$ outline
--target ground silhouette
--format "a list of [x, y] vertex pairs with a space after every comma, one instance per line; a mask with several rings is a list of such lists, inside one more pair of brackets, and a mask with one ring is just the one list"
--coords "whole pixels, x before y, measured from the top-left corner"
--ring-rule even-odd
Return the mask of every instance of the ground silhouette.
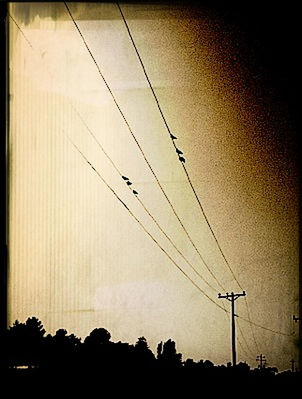
[[0, 336], [1, 364], [1, 374], [7, 381], [14, 382], [20, 380], [24, 383], [30, 381], [38, 383], [61, 380], [73, 387], [80, 381], [100, 381], [103, 385], [112, 379], [122, 386], [126, 384], [142, 385], [149, 387], [164, 383], [171, 391], [172, 387], [176, 392], [183, 388], [184, 384], [199, 384], [198, 387], [214, 384], [225, 381], [235, 381], [237, 386], [248, 383], [255, 384], [263, 383], [286, 384], [293, 386], [301, 385], [302, 380], [301, 373], [297, 371], [293, 372], [289, 370], [280, 372], [274, 367], [265, 367], [252, 369], [247, 363], [242, 362], [233, 367], [230, 362], [226, 365], [215, 365], [209, 360], [201, 360], [196, 362], [192, 359], [182, 360], [182, 354], [177, 353], [175, 341], [169, 339], [158, 344], [156, 357], [152, 352], [145, 337], [139, 337], [135, 344], [111, 341], [111, 334], [104, 328], [95, 328], [83, 341], [73, 334], [69, 334], [65, 329], [58, 329], [54, 335], [47, 334], [41, 321], [34, 317], [30, 317], [23, 323], [17, 321]]

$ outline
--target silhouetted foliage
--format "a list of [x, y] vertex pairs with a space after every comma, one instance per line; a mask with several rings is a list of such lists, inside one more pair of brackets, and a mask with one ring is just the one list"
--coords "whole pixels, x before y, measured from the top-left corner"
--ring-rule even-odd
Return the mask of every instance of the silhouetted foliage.
[[96, 328], [91, 332], [89, 336], [85, 338], [84, 343], [88, 345], [96, 346], [102, 344], [107, 344], [110, 340], [111, 336], [109, 332], [106, 329], [102, 328]]
[[134, 357], [135, 365], [139, 367], [140, 365], [144, 365], [148, 368], [156, 366], [155, 365], [155, 357], [154, 355], [148, 346], [148, 344], [145, 337], [140, 337], [136, 343], [134, 347]]
[[[177, 391], [177, 384], [184, 379], [193, 377], [192, 382], [199, 381], [204, 384], [211, 380], [217, 381], [225, 379], [234, 379], [237, 383], [247, 381], [257, 382], [262, 381], [288, 382], [292, 384], [301, 382], [301, 373], [288, 371], [279, 373], [276, 367], [267, 367], [251, 369], [247, 363], [242, 362], [233, 367], [231, 363], [216, 366], [209, 360], [200, 360], [196, 362], [192, 359], [187, 359], [182, 363], [182, 355], [177, 352], [175, 342], [169, 339], [165, 342], [160, 342], [157, 347], [157, 356], [155, 357], [148, 345], [146, 337], [139, 337], [134, 345], [122, 342], [112, 342], [110, 333], [104, 328], [96, 328], [82, 341], [73, 334], [69, 334], [65, 329], [58, 329], [54, 335], [46, 334], [41, 321], [34, 317], [27, 319], [25, 323], [16, 322], [0, 337], [1, 361], [1, 369], [15, 376], [52, 376], [57, 378], [68, 374], [73, 377], [79, 375], [97, 379], [101, 376], [116, 375], [116, 371], [120, 371], [120, 375], [125, 375], [129, 372], [136, 376], [147, 370], [157, 373], [157, 380], [163, 374], [166, 382], [168, 374], [180, 376], [175, 382], [174, 387]], [[19, 370], [20, 367], [27, 367], [27, 370]]]
[[169, 338], [162, 346], [162, 342], [158, 347], [158, 357], [159, 365], [162, 367], [166, 368], [170, 368], [181, 367], [182, 363], [182, 355], [177, 353], [176, 351], [176, 347], [175, 342], [170, 339]]
[[78, 349], [82, 341], [73, 334], [69, 335], [65, 329], [58, 329], [53, 337], [49, 334], [45, 337], [43, 348], [44, 358], [42, 364], [43, 367], [55, 367], [58, 369], [69, 367], [74, 367], [75, 365]]
[[42, 323], [37, 318], [33, 317], [27, 319], [25, 323], [20, 323], [17, 321], [8, 329], [5, 337], [4, 338], [4, 347], [6, 355], [6, 362], [8, 366], [22, 366], [26, 365], [30, 367], [37, 367], [41, 361], [41, 357], [43, 341], [43, 337], [45, 333]]

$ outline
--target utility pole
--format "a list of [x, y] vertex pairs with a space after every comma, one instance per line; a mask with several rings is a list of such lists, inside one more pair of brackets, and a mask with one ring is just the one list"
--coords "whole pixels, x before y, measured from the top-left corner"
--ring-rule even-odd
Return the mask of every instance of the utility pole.
[[219, 292], [218, 297], [220, 299], [226, 299], [230, 301], [231, 303], [231, 332], [232, 352], [232, 363], [234, 367], [236, 364], [236, 351], [235, 330], [235, 300], [242, 296], [246, 296], [246, 292], [244, 291], [241, 293], [235, 294], [234, 292], [228, 293], [225, 294], [227, 295], [221, 295]]
[[[298, 345], [300, 346], [299, 351], [298, 368], [298, 370], [302, 369], [302, 358], [301, 343], [302, 331], [301, 327], [301, 323], [300, 322], [299, 329], [299, 340], [300, 344]], [[300, 321], [302, 318], [297, 316], [293, 315], [293, 319], [295, 323], [298, 321]], [[302, 272], [302, 267], [301, 270]], [[302, 278], [301, 281], [302, 283]], [[301, 289], [300, 291], [302, 291]]]
[[295, 370], [295, 360], [293, 359], [290, 361], [291, 365], [291, 370], [294, 374]]
[[257, 356], [256, 361], [260, 362], [259, 363], [258, 367], [261, 369], [265, 367], [266, 361], [266, 359], [264, 355], [262, 354], [261, 354]]

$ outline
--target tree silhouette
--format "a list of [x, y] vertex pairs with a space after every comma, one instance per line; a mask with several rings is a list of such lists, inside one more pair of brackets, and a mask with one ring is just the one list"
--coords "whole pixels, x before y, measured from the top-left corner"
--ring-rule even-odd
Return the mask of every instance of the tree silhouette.
[[110, 341], [111, 335], [106, 329], [102, 328], [96, 328], [91, 332], [89, 336], [85, 338], [84, 343], [84, 344], [94, 346], [102, 344], [106, 344]]
[[76, 356], [81, 343], [81, 340], [73, 334], [67, 336], [67, 330], [63, 329], [58, 329], [53, 337], [49, 333], [44, 340], [43, 351], [44, 356], [44, 360], [43, 367], [54, 367], [62, 369], [62, 368], [73, 367], [76, 365]]
[[161, 358], [163, 346], [163, 342], [162, 341], [158, 344], [157, 349], [157, 359], [159, 360]]
[[26, 366], [30, 367], [37, 366], [41, 363], [41, 358], [43, 338], [45, 331], [41, 322], [35, 317], [27, 319], [25, 323], [20, 323], [17, 319], [11, 328], [9, 328], [6, 335], [6, 342], [7, 364], [13, 366]]
[[158, 347], [158, 357], [159, 365], [162, 367], [166, 368], [170, 368], [181, 367], [182, 363], [182, 355], [176, 352], [176, 347], [175, 342], [170, 339], [163, 344], [163, 346], [161, 342]]
[[148, 345], [147, 341], [145, 337], [140, 337], [136, 343], [134, 347], [134, 356], [135, 362], [137, 367], [144, 367], [148, 368], [156, 366], [155, 365], [155, 357]]
[[112, 347], [114, 344], [110, 341], [111, 335], [106, 329], [102, 328], [96, 328], [85, 338], [83, 347], [81, 349], [81, 354], [82, 358], [81, 363], [91, 369], [110, 368], [113, 362], [114, 362], [113, 358], [115, 357], [113, 351]]
[[[178, 385], [184, 381], [196, 382], [204, 384], [211, 381], [232, 381], [238, 383], [248, 381], [257, 383], [277, 381], [301, 384], [301, 373], [288, 371], [280, 373], [273, 367], [251, 369], [247, 363], [242, 362], [233, 367], [231, 363], [216, 366], [209, 360], [201, 360], [196, 362], [189, 358], [182, 363], [182, 355], [177, 353], [175, 341], [169, 339], [165, 342], [160, 342], [157, 347], [157, 359], [153, 354], [145, 337], [139, 337], [134, 345], [122, 342], [112, 342], [110, 333], [104, 328], [94, 328], [83, 342], [73, 334], [68, 334], [67, 330], [60, 327], [53, 336], [49, 334], [45, 337], [45, 330], [40, 320], [32, 316], [23, 323], [17, 321], [0, 336], [0, 341], [2, 376], [6, 373], [14, 378], [18, 376], [47, 377], [58, 379], [61, 374], [64, 378], [69, 375], [71, 382], [75, 381], [74, 376], [97, 380], [101, 377], [103, 382], [112, 376], [121, 383], [121, 376], [127, 376], [126, 384], [130, 381], [142, 382], [154, 375], [156, 378], [152, 380], [159, 382], [161, 378], [163, 382], [171, 381], [167, 376], [176, 377], [172, 386], [177, 390]], [[27, 373], [15, 368], [19, 366], [28, 366]], [[137, 376], [135, 381], [128, 378], [129, 376]], [[146, 370], [153, 371], [146, 374]]]

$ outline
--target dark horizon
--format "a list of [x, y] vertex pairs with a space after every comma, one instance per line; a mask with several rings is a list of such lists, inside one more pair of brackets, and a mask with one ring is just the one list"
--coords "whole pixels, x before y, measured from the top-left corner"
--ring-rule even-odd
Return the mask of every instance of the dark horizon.
[[149, 370], [168, 370], [172, 371], [184, 369], [188, 372], [194, 372], [202, 378], [249, 378], [255, 381], [274, 381], [271, 379], [286, 383], [302, 383], [301, 374], [293, 360], [288, 362], [292, 364], [288, 369], [280, 370], [270, 364], [268, 359], [262, 354], [257, 355], [258, 367], [251, 368], [245, 360], [233, 365], [231, 361], [226, 364], [215, 364], [211, 360], [202, 358], [198, 361], [189, 358], [183, 359], [182, 354], [177, 352], [177, 343], [170, 339], [158, 343], [156, 354], [152, 352], [144, 336], [139, 337], [134, 345], [121, 341], [116, 342], [112, 341], [110, 332], [102, 327], [95, 328], [84, 339], [77, 337], [63, 328], [58, 329], [54, 335], [48, 334], [44, 328], [42, 321], [33, 316], [23, 322], [16, 321], [4, 333], [0, 334], [0, 351], [6, 355], [1, 357], [0, 372], [4, 373], [10, 370], [19, 370], [22, 376], [22, 370], [30, 370], [35, 376], [35, 370], [41, 370], [46, 373], [59, 371], [70, 372], [96, 372], [101, 370], [114, 371], [118, 370], [126, 372], [130, 369]]

